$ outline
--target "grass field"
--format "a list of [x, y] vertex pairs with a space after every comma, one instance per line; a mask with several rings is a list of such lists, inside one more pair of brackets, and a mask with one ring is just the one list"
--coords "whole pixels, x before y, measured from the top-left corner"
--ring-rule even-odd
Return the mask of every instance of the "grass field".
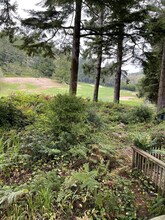
[[[33, 93], [51, 95], [51, 96], [55, 95], [59, 93], [63, 94], [64, 93], [68, 93], [69, 87], [65, 84], [61, 84], [56, 81], [44, 78], [2, 78], [0, 81], [0, 97], [4, 96], [17, 92], [22, 92]], [[123, 90], [121, 90], [121, 103], [132, 105], [139, 105], [143, 103], [143, 100], [138, 98], [135, 92]], [[78, 86], [78, 96], [92, 100], [93, 95], [94, 85], [90, 84], [83, 83], [79, 83]], [[112, 87], [108, 87], [100, 86], [99, 93], [99, 100], [101, 101], [112, 102], [113, 100], [113, 96], [114, 90]]]

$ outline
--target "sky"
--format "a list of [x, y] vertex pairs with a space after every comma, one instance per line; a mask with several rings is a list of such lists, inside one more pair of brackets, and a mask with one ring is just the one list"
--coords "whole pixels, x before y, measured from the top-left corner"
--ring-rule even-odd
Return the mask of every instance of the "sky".
[[12, 0], [13, 2], [17, 2], [18, 6], [18, 11], [21, 17], [22, 15], [23, 17], [26, 16], [26, 12], [23, 10], [26, 9], [26, 10], [38, 8], [38, 7], [34, 5], [38, 3], [42, 1], [40, 0]]
[[[35, 9], [39, 9], [39, 6], [36, 6], [37, 3], [41, 2], [41, 0], [11, 0], [14, 2], [16, 1], [18, 4], [18, 11], [20, 16], [22, 17], [26, 17], [27, 15], [25, 11], [23, 10]], [[132, 73], [141, 71], [140, 67], [136, 65], [128, 64], [130, 65], [126, 65], [123, 67], [123, 71], [124, 70], [128, 71], [128, 73]]]

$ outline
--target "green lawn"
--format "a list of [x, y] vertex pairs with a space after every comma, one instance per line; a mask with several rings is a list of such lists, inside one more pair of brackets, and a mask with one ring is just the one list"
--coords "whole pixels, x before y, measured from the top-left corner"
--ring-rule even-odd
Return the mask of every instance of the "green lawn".
[[[121, 90], [121, 103], [133, 105], [143, 104], [143, 100], [138, 98], [136, 95], [136, 92], [129, 91], [123, 90]], [[79, 83], [78, 90], [78, 95], [84, 97], [84, 98], [88, 98], [92, 100], [93, 95], [94, 85], [90, 84], [83, 83]], [[109, 87], [100, 86], [99, 93], [99, 99], [100, 101], [104, 101], [108, 102], [108, 101], [112, 102], [113, 101], [114, 89], [115, 88]], [[126, 100], [127, 99], [129, 100]]]
[[[68, 89], [68, 85], [64, 84], [61, 84], [61, 87], [42, 88], [40, 86], [29, 83], [19, 84], [15, 83], [8, 83], [0, 82], [0, 97], [4, 96], [17, 92], [24, 91], [22, 92], [34, 93], [50, 95], [52, 96], [61, 93], [61, 94], [68, 93], [69, 87]], [[121, 90], [121, 103], [125, 104], [134, 105], [139, 105], [143, 103], [143, 99], [139, 99], [136, 95], [136, 92]], [[95, 85], [83, 83], [79, 83], [78, 86], [78, 96], [80, 96], [84, 98], [88, 98], [92, 101], [94, 86]], [[99, 93], [99, 101], [112, 102], [113, 100], [113, 96], [114, 90], [112, 87], [108, 87], [100, 86]]]

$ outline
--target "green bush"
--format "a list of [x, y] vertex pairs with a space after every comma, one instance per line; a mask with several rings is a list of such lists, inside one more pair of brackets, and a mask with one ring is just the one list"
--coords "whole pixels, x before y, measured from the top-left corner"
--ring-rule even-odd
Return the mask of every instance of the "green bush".
[[90, 107], [87, 109], [88, 115], [87, 120], [89, 120], [87, 121], [93, 125], [93, 127], [100, 129], [98, 128], [101, 128], [102, 124], [103, 124], [102, 119], [97, 113], [97, 109], [94, 107]]
[[1, 107], [0, 109], [2, 110], [0, 114], [2, 120], [4, 121], [6, 119], [6, 115], [3, 119], [3, 114], [9, 115], [8, 116], [8, 118], [12, 118], [17, 116], [17, 117], [13, 123], [13, 119], [9, 125], [13, 126], [14, 123], [15, 125], [15, 121], [17, 125], [21, 126], [21, 127], [25, 125], [34, 124], [39, 119], [47, 116], [49, 108], [48, 107], [48, 100], [52, 98], [42, 95], [33, 95], [19, 92], [6, 97], [4, 97], [0, 99]]
[[51, 104], [51, 110], [52, 112], [49, 117], [50, 117], [50, 123], [52, 130], [55, 135], [57, 139], [58, 142], [59, 140], [58, 146], [63, 148], [67, 148], [71, 145], [77, 144], [78, 143], [82, 141], [86, 137], [86, 133], [88, 129], [87, 122], [86, 124], [87, 119], [87, 115], [86, 106], [84, 100], [75, 96], [62, 95], [58, 94], [54, 99]]
[[151, 143], [151, 136], [145, 133], [139, 133], [139, 135], [138, 133], [134, 139], [134, 144], [135, 146], [140, 148], [144, 150], [148, 150], [151, 146], [150, 147]]
[[121, 117], [121, 121], [124, 123], [128, 124], [129, 123], [138, 123], [149, 122], [151, 121], [153, 117], [153, 113], [152, 109], [147, 106], [142, 105], [142, 106], [135, 107], [135, 108], [130, 111], [130, 110], [122, 115]]
[[153, 112], [149, 107], [143, 105], [138, 107], [137, 107], [133, 110], [132, 114], [135, 118], [137, 122], [148, 122], [152, 120]]
[[12, 102], [4, 100], [2, 97], [0, 100], [0, 126], [9, 127], [24, 127], [26, 124], [26, 118], [22, 111], [15, 107]]
[[[127, 122], [128, 120], [128, 116], [130, 113], [132, 109], [133, 108], [129, 106], [125, 106], [121, 104], [107, 103], [104, 106], [105, 109], [103, 110], [105, 114], [103, 115], [107, 114], [108, 116], [108, 121], [118, 122], [129, 123]], [[107, 122], [107, 119], [106, 120]]]
[[157, 134], [158, 130], [157, 132], [152, 134], [152, 144], [151, 142], [152, 147], [164, 147], [165, 149], [165, 133], [163, 132], [158, 131], [160, 132], [158, 133]]

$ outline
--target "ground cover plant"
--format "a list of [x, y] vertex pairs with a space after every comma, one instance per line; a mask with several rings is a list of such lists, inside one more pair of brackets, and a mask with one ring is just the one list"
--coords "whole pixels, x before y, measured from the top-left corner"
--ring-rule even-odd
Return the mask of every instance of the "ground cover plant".
[[[2, 111], [1, 112], [0, 137], [0, 213], [1, 219], [13, 220], [24, 219], [55, 219], [59, 220], [66, 219], [97, 219], [101, 220], [108, 219], [112, 220], [119, 219], [147, 219], [158, 214], [162, 214], [164, 209], [164, 201], [160, 198], [155, 199], [157, 196], [152, 188], [148, 185], [143, 186], [140, 178], [136, 173], [132, 174], [131, 167], [131, 146], [135, 138], [139, 132], [146, 132], [146, 128], [149, 134], [158, 131], [164, 132], [164, 123], [156, 124], [153, 113], [150, 109], [142, 107], [133, 107], [103, 102], [93, 103], [88, 100], [78, 97], [65, 95], [58, 95], [54, 97], [43, 95], [31, 95], [18, 93], [0, 99]], [[161, 210], [157, 208], [161, 202]], [[139, 109], [144, 109], [142, 115]]]

